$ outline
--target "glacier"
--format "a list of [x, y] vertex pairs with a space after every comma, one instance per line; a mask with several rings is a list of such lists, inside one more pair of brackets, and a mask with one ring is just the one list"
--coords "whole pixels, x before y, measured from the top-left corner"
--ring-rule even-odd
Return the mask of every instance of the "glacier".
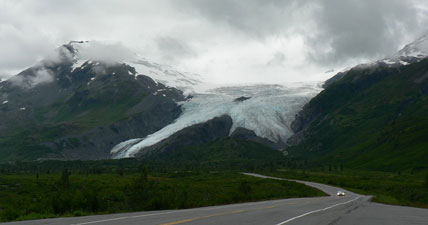
[[[118, 144], [110, 150], [112, 158], [122, 158], [133, 157], [141, 150], [168, 138], [175, 133], [189, 126], [206, 122], [216, 117], [227, 115], [232, 118], [233, 124], [229, 134], [239, 127], [254, 131], [257, 136], [268, 139], [276, 143], [284, 143], [293, 133], [290, 126], [296, 115], [307, 102], [322, 90], [321, 82], [278, 84], [225, 85], [217, 85], [206, 82], [203, 77], [197, 74], [188, 72], [181, 72], [170, 66], [150, 61], [125, 49], [118, 49], [120, 46], [105, 46], [98, 42], [82, 41], [71, 41], [68, 46], [73, 49], [70, 53], [73, 63], [72, 69], [84, 66], [84, 62], [90, 63], [100, 61], [115, 63], [124, 63], [130, 66], [128, 74], [136, 77], [142, 75], [149, 76], [156, 82], [181, 90], [183, 94], [189, 97], [187, 101], [176, 103], [181, 105], [182, 113], [173, 123], [145, 137], [131, 139]], [[105, 47], [119, 52], [115, 58], [98, 58], [100, 50], [105, 51]], [[158, 89], [153, 94], [161, 93], [163, 89]]]
[[[146, 147], [153, 145], [167, 138], [178, 131], [190, 126], [208, 121], [213, 118], [224, 115], [229, 115], [232, 119], [233, 123], [230, 134], [238, 127], [242, 127], [254, 131], [256, 135], [270, 140], [277, 143], [281, 142], [284, 143], [293, 133], [290, 127], [291, 123], [297, 113], [308, 101], [322, 90], [321, 85], [315, 81], [311, 83], [296, 83], [283, 85], [275, 84], [265, 84], [238, 86], [229, 86], [219, 87], [205, 91], [204, 93], [195, 93], [192, 98], [184, 102], [180, 102], [183, 112], [175, 122], [144, 138], [132, 139], [118, 144], [111, 151], [112, 158], [125, 158], [135, 156], [138, 152]], [[245, 97], [249, 99], [242, 101], [235, 101], [241, 97]]]

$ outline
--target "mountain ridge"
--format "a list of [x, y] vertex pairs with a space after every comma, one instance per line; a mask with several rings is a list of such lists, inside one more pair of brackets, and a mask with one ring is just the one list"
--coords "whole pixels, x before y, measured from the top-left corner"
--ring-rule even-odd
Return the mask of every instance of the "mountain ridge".
[[[396, 63], [387, 63], [383, 60], [379, 60], [371, 64], [355, 67], [347, 71], [340, 73], [326, 82], [325, 89], [308, 103], [303, 108], [297, 115], [291, 126], [295, 133], [288, 141], [290, 157], [296, 159], [303, 159], [311, 161], [314, 165], [333, 164], [344, 164], [349, 167], [361, 169], [382, 170], [392, 171], [397, 170], [414, 169], [426, 167], [428, 143], [424, 137], [428, 133], [426, 116], [428, 112], [427, 104], [428, 94], [428, 54], [398, 56]], [[425, 37], [415, 42], [428, 45]], [[409, 43], [404, 49], [415, 46]]]

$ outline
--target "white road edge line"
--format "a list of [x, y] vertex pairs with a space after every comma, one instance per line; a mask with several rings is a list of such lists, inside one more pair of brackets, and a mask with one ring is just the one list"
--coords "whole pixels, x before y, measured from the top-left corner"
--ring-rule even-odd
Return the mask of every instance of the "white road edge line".
[[317, 212], [324, 211], [337, 206], [346, 204], [359, 199], [362, 198], [362, 195], [351, 200], [341, 203], [336, 204], [322, 209], [311, 211], [295, 217], [289, 219], [280, 223], [276, 224], [277, 225], [282, 225], [292, 221], [299, 218], [312, 214]]
[[171, 214], [184, 212], [191, 211], [205, 211], [213, 209], [225, 209], [227, 208], [236, 207], [240, 205], [251, 206], [256, 205], [271, 204], [272, 201], [279, 202], [286, 202], [296, 200], [296, 197], [291, 199], [267, 200], [265, 201], [255, 202], [243, 203], [239, 203], [224, 205], [212, 206], [197, 208], [187, 209], [175, 211], [161, 213], [147, 214], [131, 216], [122, 217], [107, 219], [94, 221], [82, 222], [83, 223], [69, 224], [72, 225], [82, 225], [98, 223], [120, 220], [132, 218], [136, 218], [143, 217], [160, 215], [167, 214]]

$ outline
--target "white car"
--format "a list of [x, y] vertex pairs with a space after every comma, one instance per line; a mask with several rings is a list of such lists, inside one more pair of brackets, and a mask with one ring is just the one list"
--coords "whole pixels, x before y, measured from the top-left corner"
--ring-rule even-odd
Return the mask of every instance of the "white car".
[[341, 191], [338, 191], [337, 194], [337, 196], [345, 196], [345, 192]]

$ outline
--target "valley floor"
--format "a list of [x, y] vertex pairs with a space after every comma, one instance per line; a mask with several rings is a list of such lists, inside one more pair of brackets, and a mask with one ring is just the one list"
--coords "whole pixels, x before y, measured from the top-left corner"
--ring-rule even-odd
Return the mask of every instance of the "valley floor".
[[140, 174], [120, 170], [116, 173], [101, 173], [97, 171], [88, 171], [72, 172], [65, 170], [61, 173], [54, 172], [44, 173], [0, 173], [0, 221], [26, 220], [70, 216], [79, 216], [95, 214], [106, 214], [135, 211], [175, 209], [189, 208], [274, 199], [316, 196], [326, 195], [319, 190], [298, 183], [286, 181], [264, 179], [245, 176], [236, 172], [186, 172], [152, 173], [147, 174], [144, 169]]
[[[62, 224], [66, 225], [73, 224], [77, 225], [92, 224], [108, 224], [112, 225], [121, 224], [154, 224], [158, 225], [187, 224], [251, 224], [257, 225], [262, 224], [274, 224], [279, 225], [288, 224], [308, 224], [327, 225], [337, 224], [370, 225], [387, 224], [391, 225], [414, 224], [418, 224], [425, 225], [428, 220], [428, 216], [427, 209], [385, 205], [368, 201], [371, 197], [358, 194], [345, 190], [346, 196], [339, 197], [335, 195], [338, 189], [337, 187], [312, 182], [300, 181], [296, 181], [321, 190], [330, 196], [303, 198], [298, 198], [275, 200], [256, 202], [177, 210], [155, 211], [80, 217], [37, 220], [7, 223], [10, 224], [26, 224], [30, 225], [47, 224]], [[257, 174], [245, 174], [268, 180], [274, 180], [278, 181], [283, 179], [272, 177], [268, 177]]]

